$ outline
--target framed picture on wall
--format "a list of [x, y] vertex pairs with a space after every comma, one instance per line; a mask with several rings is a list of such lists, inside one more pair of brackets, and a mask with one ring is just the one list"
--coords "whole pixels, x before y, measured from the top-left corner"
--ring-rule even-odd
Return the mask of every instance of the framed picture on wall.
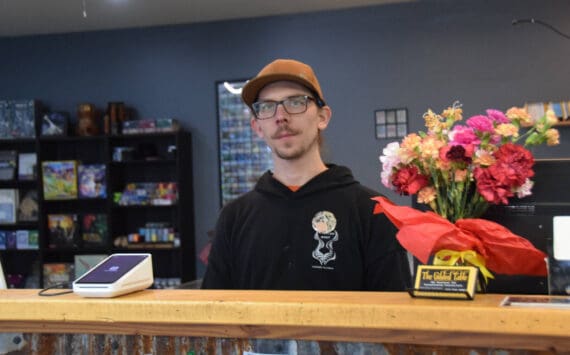
[[407, 109], [403, 108], [396, 108], [392, 109], [386, 109], [376, 110], [374, 113], [374, 118], [376, 139], [386, 139], [401, 138], [406, 136], [408, 131]]
[[252, 190], [259, 177], [266, 171], [272, 168], [271, 152], [263, 140], [255, 135], [250, 126], [251, 113], [249, 108], [241, 101], [241, 89], [246, 84], [246, 80], [234, 80], [216, 82], [218, 126], [219, 158], [219, 164], [221, 199], [222, 206], [238, 197], [244, 193]]

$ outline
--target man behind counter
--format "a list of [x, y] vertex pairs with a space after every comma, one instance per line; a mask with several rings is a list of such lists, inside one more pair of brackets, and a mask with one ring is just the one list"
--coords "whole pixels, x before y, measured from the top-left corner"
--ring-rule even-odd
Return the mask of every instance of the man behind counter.
[[364, 290], [401, 291], [408, 287], [411, 279], [406, 253], [395, 238], [396, 230], [384, 214], [373, 215], [374, 202], [370, 198], [379, 194], [357, 182], [348, 168], [323, 162], [321, 155], [322, 132], [330, 122], [332, 111], [325, 101], [318, 81], [311, 67], [295, 60], [278, 59], [266, 66], [243, 87], [242, 98], [252, 111], [251, 128], [271, 149], [275, 170], [266, 172], [259, 180], [254, 189], [228, 204], [222, 209], [216, 227], [216, 231], [202, 288], [216, 289], [331, 290]]

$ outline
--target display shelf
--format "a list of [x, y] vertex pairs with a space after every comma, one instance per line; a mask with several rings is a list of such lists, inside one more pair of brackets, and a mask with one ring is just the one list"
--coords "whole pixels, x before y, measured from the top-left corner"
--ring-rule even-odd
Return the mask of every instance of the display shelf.
[[[33, 180], [0, 180], [0, 188], [10, 188], [26, 191], [34, 189], [38, 190], [38, 201], [39, 217], [37, 222], [18, 222], [14, 224], [0, 225], [0, 230], [36, 229], [39, 235], [39, 248], [35, 250], [14, 249], [0, 251], [8, 275], [14, 272], [36, 278], [30, 285], [43, 288], [43, 263], [73, 263], [75, 255], [96, 254], [109, 254], [117, 252], [149, 252], [153, 254], [156, 271], [161, 277], [176, 278], [183, 282], [195, 280], [195, 251], [194, 242], [191, 135], [181, 130], [176, 132], [145, 133], [128, 135], [70, 136], [41, 136], [29, 139], [0, 139], [0, 149], [37, 154], [37, 177]], [[57, 161], [72, 160], [80, 164], [102, 164], [105, 168], [105, 197], [50, 200], [44, 199], [42, 163], [48, 161]], [[126, 185], [133, 182], [172, 182], [178, 184], [178, 202], [170, 205], [119, 206], [114, 201], [115, 194], [122, 192]], [[114, 237], [137, 231], [147, 222], [168, 222], [178, 234], [177, 246], [168, 248], [117, 248], [114, 244]], [[73, 236], [75, 245], [50, 248], [50, 231], [48, 224], [48, 215], [75, 215], [78, 232]], [[106, 236], [98, 245], [84, 241], [83, 219], [93, 215], [105, 215]], [[134, 155], [125, 160], [117, 161], [115, 151], [126, 146]]]
[[242, 88], [246, 81], [242, 80], [217, 83], [218, 131], [219, 155], [219, 164], [221, 199], [222, 206], [238, 197], [242, 194], [251, 190], [261, 175], [273, 166], [270, 151], [264, 141], [253, 132], [250, 125], [251, 113], [248, 107], [242, 101], [238, 89]]

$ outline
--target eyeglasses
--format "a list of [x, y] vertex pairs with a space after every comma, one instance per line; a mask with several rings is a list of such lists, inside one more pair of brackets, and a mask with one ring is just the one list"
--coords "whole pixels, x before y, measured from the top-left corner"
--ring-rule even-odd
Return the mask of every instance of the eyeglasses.
[[315, 99], [309, 96], [305, 95], [300, 95], [298, 96], [293, 96], [280, 101], [261, 101], [253, 103], [252, 106], [255, 115], [257, 119], [263, 120], [271, 118], [276, 114], [277, 108], [280, 103], [288, 114], [298, 114], [306, 112], [307, 110], [308, 103], [310, 100], [315, 101]]

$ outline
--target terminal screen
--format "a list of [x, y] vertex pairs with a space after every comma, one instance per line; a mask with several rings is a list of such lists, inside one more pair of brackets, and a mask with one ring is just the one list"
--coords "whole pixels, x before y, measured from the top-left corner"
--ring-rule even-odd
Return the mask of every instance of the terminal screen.
[[77, 283], [114, 283], [149, 256], [145, 255], [113, 255], [88, 272], [82, 277], [75, 282]]

